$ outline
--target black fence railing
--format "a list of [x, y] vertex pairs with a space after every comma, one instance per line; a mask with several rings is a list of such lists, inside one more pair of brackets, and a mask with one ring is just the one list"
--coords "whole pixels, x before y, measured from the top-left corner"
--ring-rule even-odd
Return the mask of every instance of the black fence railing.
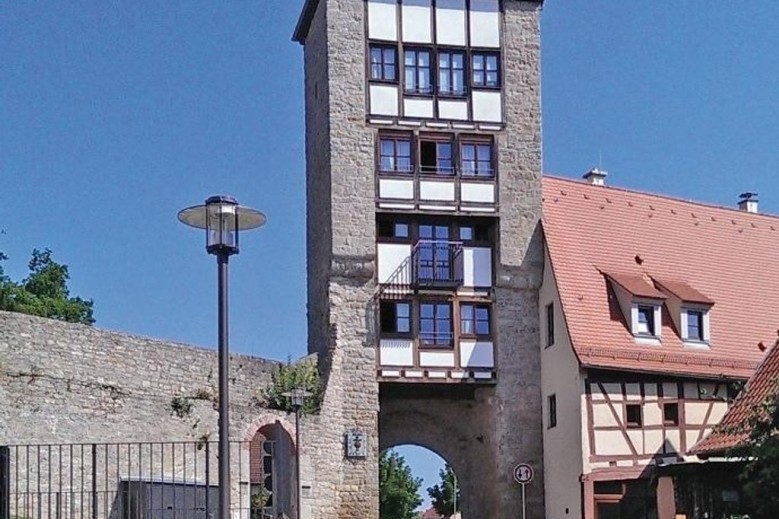
[[[214, 441], [174, 442], [62, 444], [0, 446], [0, 519], [218, 519], [218, 448]], [[263, 444], [259, 459], [253, 459], [247, 442], [230, 442], [231, 458], [231, 519], [276, 519], [281, 508], [273, 501], [278, 483], [273, 477], [276, 465], [272, 440]]]
[[463, 248], [461, 242], [457, 242], [433, 240], [420, 240], [413, 249], [411, 258], [412, 276], [412, 282], [416, 288], [430, 288], [453, 289], [463, 284], [463, 260], [462, 256]]

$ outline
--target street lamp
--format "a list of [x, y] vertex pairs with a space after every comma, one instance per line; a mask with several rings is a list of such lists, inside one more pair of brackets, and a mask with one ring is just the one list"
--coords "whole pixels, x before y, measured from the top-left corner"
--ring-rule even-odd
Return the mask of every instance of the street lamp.
[[212, 196], [207, 199], [204, 204], [183, 209], [178, 214], [178, 219], [186, 225], [206, 231], [206, 251], [217, 256], [218, 272], [218, 335], [219, 421], [218, 425], [219, 435], [219, 519], [228, 519], [230, 512], [229, 420], [229, 384], [227, 269], [229, 256], [239, 253], [239, 231], [257, 228], [263, 225], [266, 221], [265, 215], [259, 211], [239, 205], [233, 197], [225, 196]]
[[288, 392], [282, 393], [282, 395], [290, 399], [290, 402], [295, 412], [296, 438], [295, 442], [296, 464], [296, 481], [297, 489], [296, 496], [297, 518], [300, 519], [301, 515], [301, 491], [300, 468], [300, 416], [304, 403], [306, 397], [311, 396], [311, 393], [302, 388], [295, 388]]

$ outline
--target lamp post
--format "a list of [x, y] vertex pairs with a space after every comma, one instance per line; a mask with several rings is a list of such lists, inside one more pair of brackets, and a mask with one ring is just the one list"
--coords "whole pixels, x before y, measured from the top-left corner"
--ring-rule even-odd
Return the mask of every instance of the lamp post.
[[233, 197], [225, 196], [212, 196], [207, 199], [204, 204], [183, 209], [178, 214], [178, 219], [186, 225], [206, 231], [206, 249], [209, 254], [216, 255], [218, 268], [218, 352], [219, 404], [218, 408], [219, 420], [218, 426], [219, 434], [219, 507], [218, 511], [220, 519], [229, 519], [230, 510], [229, 420], [229, 372], [228, 327], [227, 270], [229, 256], [239, 253], [239, 231], [257, 228], [263, 225], [266, 221], [265, 215], [259, 211], [239, 205]]
[[301, 518], [301, 491], [300, 468], [300, 415], [304, 404], [305, 398], [311, 395], [311, 393], [302, 388], [295, 388], [288, 392], [282, 393], [282, 395], [290, 399], [290, 402], [295, 412], [296, 438], [295, 442], [296, 464], [296, 483], [297, 487], [296, 496], [297, 519]]

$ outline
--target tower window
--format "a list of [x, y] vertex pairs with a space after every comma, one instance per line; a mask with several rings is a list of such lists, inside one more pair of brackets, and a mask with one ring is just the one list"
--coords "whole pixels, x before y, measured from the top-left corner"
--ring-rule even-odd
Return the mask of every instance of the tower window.
[[453, 154], [452, 140], [450, 136], [420, 136], [420, 172], [425, 173], [443, 175], [449, 176], [454, 175]]
[[379, 169], [382, 172], [395, 173], [409, 173], [413, 172], [411, 146], [411, 135], [383, 135], [380, 137], [379, 164]]
[[370, 45], [371, 68], [370, 74], [371, 80], [397, 82], [397, 50], [394, 46], [378, 45]]
[[548, 347], [554, 344], [555, 333], [554, 314], [554, 305], [555, 304], [551, 303], [546, 306], [546, 346]]
[[405, 93], [430, 95], [433, 91], [432, 87], [431, 68], [431, 51], [422, 49], [405, 49], [404, 55]]
[[451, 304], [447, 302], [427, 302], [420, 305], [420, 331], [419, 336], [421, 344], [428, 347], [451, 347], [453, 342], [452, 322], [451, 313]]
[[556, 395], [557, 394], [553, 394], [548, 397], [548, 404], [547, 408], [548, 416], [548, 428], [552, 428], [556, 427], [557, 423]]
[[377, 234], [379, 238], [395, 239], [401, 241], [408, 241], [410, 237], [410, 228], [409, 223], [402, 221], [398, 221], [386, 219], [382, 219], [377, 222]]
[[476, 52], [472, 54], [472, 87], [500, 88], [500, 83], [499, 55], [493, 53]]
[[494, 175], [493, 161], [493, 147], [491, 141], [473, 141], [463, 140], [460, 147], [461, 157], [461, 175], [466, 176], [491, 177]]
[[380, 306], [380, 325], [382, 334], [405, 334], [407, 335], [411, 333], [411, 304], [406, 301], [381, 301]]
[[439, 51], [438, 56], [438, 93], [446, 95], [461, 96], [465, 95], [465, 73], [464, 68], [465, 56], [463, 52], [453, 51]]
[[461, 304], [460, 309], [460, 333], [463, 335], [473, 335], [485, 337], [490, 337], [490, 309], [488, 305]]

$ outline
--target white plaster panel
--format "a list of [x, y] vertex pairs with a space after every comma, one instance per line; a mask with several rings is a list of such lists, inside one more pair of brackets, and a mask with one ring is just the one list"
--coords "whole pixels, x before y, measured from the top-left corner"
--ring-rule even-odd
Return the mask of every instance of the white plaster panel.
[[644, 432], [644, 454], [652, 455], [662, 451], [664, 440], [663, 432], [660, 430], [649, 430]]
[[444, 100], [439, 100], [438, 102], [439, 118], [449, 120], [467, 120], [468, 116], [468, 101]]
[[460, 340], [460, 367], [483, 367], [490, 368], [494, 367], [494, 349], [493, 342], [469, 340]]
[[413, 200], [414, 194], [414, 187], [413, 180], [381, 179], [379, 181], [379, 194], [380, 198], [406, 199]]
[[402, 4], [402, 36], [404, 42], [428, 43], [432, 43], [431, 16], [431, 0], [404, 0]]
[[657, 384], [653, 383], [644, 383], [644, 389], [645, 401], [653, 401], [657, 399], [658, 395]]
[[381, 40], [397, 41], [397, 18], [396, 14], [397, 4], [396, 0], [368, 0], [368, 32], [370, 38]]
[[393, 85], [388, 85], [370, 84], [370, 108], [371, 114], [381, 115], [398, 116], [398, 87]]
[[635, 401], [641, 399], [641, 392], [639, 383], [625, 383], [626, 395], [626, 399], [630, 401], [632, 400]]
[[724, 402], [715, 402], [713, 405], [711, 414], [708, 423], [711, 424], [718, 424], [722, 419], [727, 411], [727, 404]]
[[696, 425], [701, 425], [703, 424], [707, 413], [711, 404], [710, 402], [698, 401], [687, 401], [685, 404], [685, 420], [687, 424]]
[[627, 433], [636, 452], [641, 453], [644, 451], [644, 431], [641, 429], [635, 429], [631, 430], [628, 430]]
[[470, 34], [471, 38], [470, 45], [476, 47], [487, 47], [500, 48], [499, 0], [471, 0], [470, 7]]
[[657, 402], [648, 403], [643, 406], [643, 421], [644, 425], [662, 425], [663, 421], [661, 405]]
[[466, 40], [465, 0], [438, 0], [436, 3], [436, 35], [438, 44], [445, 45], [465, 46]]
[[380, 366], [413, 366], [413, 341], [402, 339], [381, 339], [379, 348], [380, 360]]
[[424, 99], [404, 97], [404, 116], [407, 117], [433, 118], [433, 99]]
[[671, 429], [666, 431], [666, 437], [664, 447], [664, 453], [681, 453], [681, 435], [679, 430]]
[[391, 244], [381, 243], [377, 245], [378, 279], [378, 283], [387, 283], [401, 265], [409, 271], [402, 274], [403, 279], [397, 281], [406, 281], [410, 280], [410, 262], [405, 261], [410, 257], [412, 245], [408, 244]]
[[491, 203], [495, 203], [495, 185], [491, 183], [473, 183], [461, 182], [461, 201], [464, 202]]
[[420, 352], [420, 366], [441, 367], [454, 367], [455, 363], [454, 352], [450, 351], [444, 352]]
[[492, 286], [492, 252], [491, 248], [485, 247], [463, 247], [463, 285], [466, 287], [487, 287]]
[[497, 91], [484, 91], [474, 90], [472, 93], [473, 119], [477, 121], [502, 122], [501, 92]]
[[602, 403], [604, 404], [593, 404], [593, 424], [595, 427], [612, 426], [616, 426], [620, 425], [610, 407], [608, 404]]
[[595, 431], [595, 446], [594, 453], [598, 455], [627, 455], [632, 453], [623, 435], [620, 431]]
[[420, 181], [420, 199], [425, 200], [450, 201], [454, 201], [455, 197], [455, 185], [453, 181], [438, 182], [426, 181]]
[[688, 449], [689, 449], [698, 442], [698, 438], [699, 432], [696, 430], [686, 430], [685, 432], [686, 444]]
[[623, 400], [622, 389], [621, 384], [615, 383], [604, 383], [600, 385], [602, 385], [607, 395], [610, 400], [616, 402], [620, 402]]

